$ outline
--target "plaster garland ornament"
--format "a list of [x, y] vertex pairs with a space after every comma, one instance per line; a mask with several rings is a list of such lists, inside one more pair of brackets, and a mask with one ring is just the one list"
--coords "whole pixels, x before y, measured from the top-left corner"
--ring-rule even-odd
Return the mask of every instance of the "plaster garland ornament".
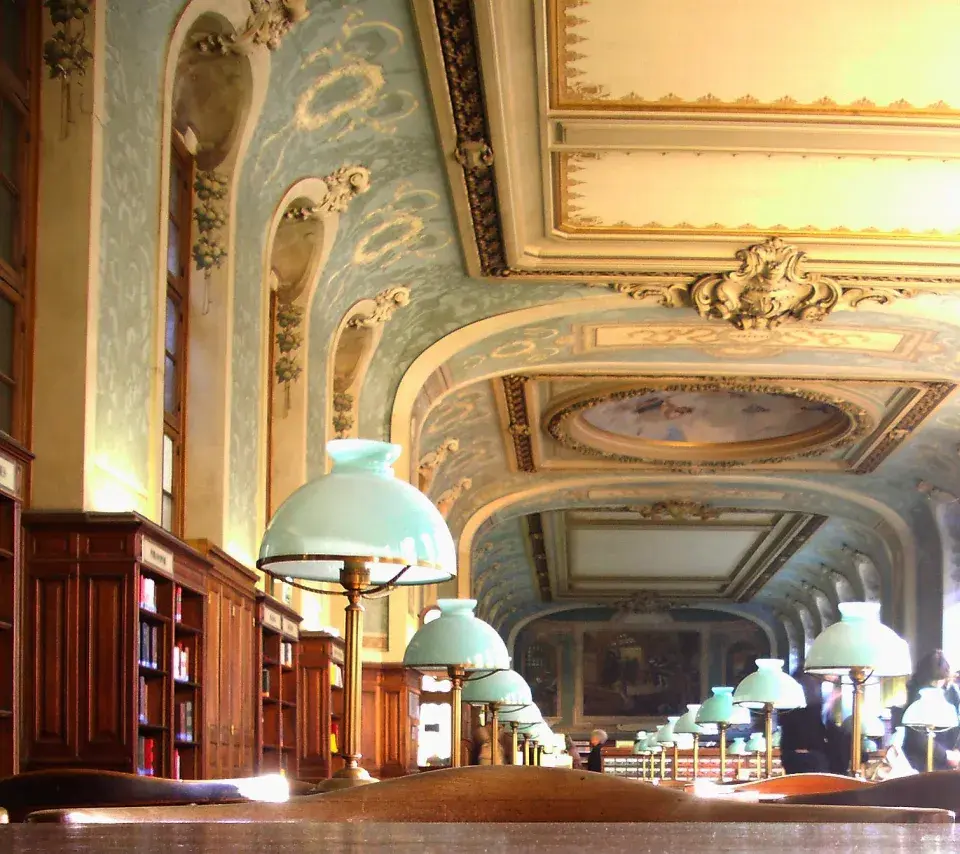
[[819, 615], [822, 628], [825, 629], [838, 620], [834, 614], [835, 609], [828, 596], [818, 587], [806, 581], [801, 584], [801, 588], [813, 601], [817, 609]]
[[44, 0], [43, 6], [48, 10], [50, 19], [54, 26], [53, 35], [43, 43], [43, 60], [48, 69], [50, 78], [61, 80], [62, 97], [61, 106], [62, 111], [61, 122], [62, 135], [66, 138], [68, 126], [73, 120], [71, 88], [73, 82], [81, 84], [93, 59], [93, 54], [87, 45], [87, 35], [86, 24], [92, 8], [92, 0]]
[[223, 175], [214, 171], [199, 171], [194, 182], [194, 191], [197, 201], [193, 216], [198, 232], [197, 240], [192, 249], [192, 255], [198, 271], [202, 271], [208, 280], [212, 270], [221, 267], [228, 254], [223, 242], [222, 232], [227, 222], [226, 207], [224, 203], [228, 193], [228, 179]]
[[442, 493], [437, 499], [435, 505], [445, 520], [455, 504], [464, 493], [472, 488], [472, 478], [462, 478], [457, 484]]
[[457, 453], [461, 447], [458, 439], [445, 439], [436, 449], [424, 455], [418, 466], [418, 485], [421, 492], [428, 493], [432, 485], [440, 466], [453, 454]]
[[309, 206], [292, 206], [285, 211], [284, 218], [290, 220], [304, 220], [317, 218], [329, 214], [337, 214], [345, 212], [353, 200], [370, 189], [371, 183], [371, 174], [367, 167], [360, 165], [349, 165], [341, 167], [329, 175], [321, 179], [326, 188], [323, 196]]
[[839, 307], [854, 308], [867, 301], [886, 304], [899, 297], [911, 297], [914, 291], [904, 288], [862, 285], [850, 287], [817, 273], [807, 273], [803, 268], [805, 253], [796, 247], [785, 243], [777, 236], [740, 250], [734, 256], [741, 262], [737, 270], [700, 276], [690, 283], [667, 284], [623, 282], [610, 285], [614, 290], [637, 299], [655, 298], [665, 307], [694, 307], [703, 318], [723, 320], [740, 330], [766, 331], [784, 324], [821, 321]]
[[857, 597], [852, 584], [845, 574], [822, 563], [819, 567], [818, 573], [827, 583], [834, 592], [838, 602], [855, 601]]
[[670, 519], [674, 521], [707, 521], [714, 520], [720, 517], [720, 512], [702, 503], [691, 501], [668, 500], [668, 501], [657, 502], [649, 506], [636, 508], [640, 516], [645, 519], [655, 520]]
[[353, 329], [373, 328], [389, 321], [396, 310], [409, 304], [411, 299], [411, 292], [409, 287], [403, 286], [394, 286], [379, 293], [369, 302], [373, 303], [368, 310], [361, 309], [347, 321], [347, 327]]
[[355, 423], [353, 411], [355, 400], [354, 396], [346, 392], [334, 392], [332, 403], [334, 412], [332, 422], [336, 438], [347, 438], [350, 431]]
[[277, 331], [275, 337], [276, 343], [280, 354], [275, 363], [274, 370], [279, 384], [285, 388], [287, 411], [290, 405], [290, 386], [303, 372], [298, 358], [299, 350], [303, 343], [302, 326], [305, 312], [303, 307], [290, 302], [278, 302], [275, 317]]
[[614, 619], [623, 620], [635, 615], [665, 613], [675, 606], [674, 601], [647, 590], [641, 590], [616, 603]]
[[212, 33], [208, 33], [198, 37], [195, 43], [196, 49], [202, 53], [220, 54], [225, 55], [230, 53], [249, 54], [256, 48], [262, 46], [272, 51], [280, 47], [282, 40], [296, 25], [311, 14], [307, 8], [307, 0], [249, 0], [251, 12], [240, 32], [228, 35]]

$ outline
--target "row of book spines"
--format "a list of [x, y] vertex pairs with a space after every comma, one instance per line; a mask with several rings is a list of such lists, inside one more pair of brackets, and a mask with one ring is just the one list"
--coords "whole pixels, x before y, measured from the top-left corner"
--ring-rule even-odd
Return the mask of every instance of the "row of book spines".
[[142, 736], [138, 738], [137, 770], [140, 775], [153, 776], [156, 774], [156, 760], [157, 756], [156, 743], [156, 739], [152, 737]]
[[292, 643], [284, 641], [281, 641], [280, 646], [280, 665], [292, 667], [294, 659], [294, 648]]
[[160, 667], [161, 637], [161, 627], [141, 621], [140, 626], [139, 663], [142, 666], [156, 669]]
[[[139, 608], [156, 613], [157, 612], [156, 581], [149, 577], [141, 575], [139, 581]], [[174, 619], [179, 623], [182, 619], [182, 587], [176, 586], [174, 594]]]
[[343, 670], [342, 666], [334, 662], [330, 662], [329, 665], [330, 683], [332, 687], [340, 688], [344, 687], [343, 674]]
[[194, 705], [193, 701], [184, 701], [177, 704], [176, 731], [176, 739], [182, 741], [194, 741]]

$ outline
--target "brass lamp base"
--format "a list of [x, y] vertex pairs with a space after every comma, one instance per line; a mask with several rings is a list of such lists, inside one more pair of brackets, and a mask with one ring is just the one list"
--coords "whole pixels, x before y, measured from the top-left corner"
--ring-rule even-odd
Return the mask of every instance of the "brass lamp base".
[[317, 785], [315, 792], [326, 792], [337, 791], [378, 782], [376, 778], [372, 777], [365, 768], [343, 768], [328, 779]]

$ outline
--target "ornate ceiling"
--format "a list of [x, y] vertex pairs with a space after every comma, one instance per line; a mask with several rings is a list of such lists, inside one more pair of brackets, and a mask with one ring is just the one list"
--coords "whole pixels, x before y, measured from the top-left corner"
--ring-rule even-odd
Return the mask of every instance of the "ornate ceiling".
[[[956, 155], [960, 61], [943, 33], [960, 13], [934, 1], [917, 3], [905, 22], [901, 3], [789, 3], [780, 13], [804, 39], [769, 38], [769, 8], [758, 0], [705, 8], [689, 0], [663, 7], [647, 0], [414, 0], [414, 10], [467, 269], [480, 287], [527, 296], [548, 283], [581, 285], [580, 292], [466, 324], [423, 352], [400, 382], [390, 422], [394, 439], [413, 443], [431, 471], [430, 488], [461, 540], [461, 593], [479, 596], [483, 614], [511, 636], [537, 615], [589, 605], [630, 611], [711, 606], [761, 621], [794, 656], [836, 613], [843, 599], [882, 598], [888, 619], [932, 642], [940, 628], [918, 626], [918, 598], [945, 595], [940, 570], [945, 547], [928, 483], [945, 490], [960, 473], [953, 430], [960, 421], [956, 400], [960, 265], [960, 161]], [[434, 466], [437, 450], [457, 445]]]

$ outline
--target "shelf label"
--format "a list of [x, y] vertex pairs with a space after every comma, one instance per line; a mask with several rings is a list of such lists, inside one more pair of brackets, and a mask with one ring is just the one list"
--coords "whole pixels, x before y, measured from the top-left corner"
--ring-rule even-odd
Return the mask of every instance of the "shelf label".
[[172, 552], [162, 547], [146, 537], [141, 537], [141, 561], [149, 567], [162, 574], [172, 577], [174, 570], [174, 557]]
[[263, 608], [262, 623], [265, 625], [278, 631], [283, 631], [283, 619], [279, 613], [265, 606]]
[[297, 623], [294, 621], [284, 617], [282, 620], [282, 633], [294, 639], [299, 639], [299, 629]]
[[19, 465], [5, 456], [0, 455], [0, 487], [15, 496], [19, 496], [20, 477], [19, 476]]

